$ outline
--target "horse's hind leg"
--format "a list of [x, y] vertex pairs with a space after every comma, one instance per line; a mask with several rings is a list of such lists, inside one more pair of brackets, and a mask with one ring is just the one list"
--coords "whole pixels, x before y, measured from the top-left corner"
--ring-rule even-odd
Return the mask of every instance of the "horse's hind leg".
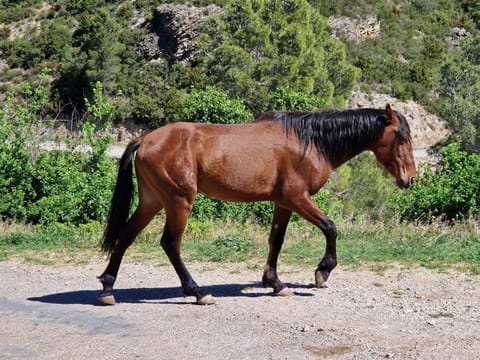
[[99, 300], [106, 305], [111, 305], [115, 304], [115, 299], [113, 293], [113, 288], [123, 256], [128, 247], [132, 244], [137, 235], [144, 229], [160, 209], [160, 207], [153, 207], [145, 206], [141, 203], [136, 210], [125, 226], [120, 232], [118, 241], [112, 253], [108, 264], [105, 270], [99, 278], [103, 286], [103, 290], [99, 296]]
[[279, 279], [277, 273], [277, 264], [278, 258], [283, 242], [288, 223], [291, 217], [292, 212], [289, 210], [276, 205], [275, 206], [271, 230], [269, 238], [269, 252], [262, 280], [264, 287], [271, 286], [273, 289], [275, 295], [284, 296], [292, 295], [292, 291], [284, 284]]
[[167, 213], [165, 228], [161, 240], [161, 244], [180, 279], [184, 292], [185, 296], [195, 296], [198, 304], [204, 305], [216, 303], [214, 297], [208, 294], [196, 284], [186, 267], [180, 255], [182, 235], [183, 235], [192, 206], [189, 204], [184, 206], [180, 205], [183, 201], [179, 201], [170, 209], [166, 209]]

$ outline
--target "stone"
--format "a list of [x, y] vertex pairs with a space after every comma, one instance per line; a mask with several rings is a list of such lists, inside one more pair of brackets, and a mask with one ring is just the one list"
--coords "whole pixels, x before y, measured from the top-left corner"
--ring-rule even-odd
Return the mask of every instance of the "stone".
[[143, 54], [149, 60], [157, 59], [161, 57], [166, 59], [169, 63], [184, 62], [192, 60], [197, 53], [198, 49], [196, 40], [199, 34], [199, 28], [210, 16], [226, 13], [224, 9], [215, 5], [211, 5], [204, 7], [199, 7], [177, 4], [163, 4], [155, 9], [151, 27], [152, 32], [148, 34], [137, 48], [139, 52]]

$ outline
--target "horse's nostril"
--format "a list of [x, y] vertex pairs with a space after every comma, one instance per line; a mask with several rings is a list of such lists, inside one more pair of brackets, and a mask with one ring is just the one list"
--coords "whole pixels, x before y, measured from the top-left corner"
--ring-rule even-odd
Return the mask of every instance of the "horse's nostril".
[[409, 185], [412, 186], [415, 181], [415, 177], [410, 177], [409, 181]]

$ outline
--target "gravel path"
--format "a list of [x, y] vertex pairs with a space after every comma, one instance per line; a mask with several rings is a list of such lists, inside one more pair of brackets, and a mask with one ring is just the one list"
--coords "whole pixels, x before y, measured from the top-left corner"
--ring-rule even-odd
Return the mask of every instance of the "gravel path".
[[94, 276], [103, 271], [103, 263], [72, 267], [53, 267], [0, 261], [0, 359], [245, 359], [464, 359], [478, 359], [480, 352], [480, 277], [450, 271], [441, 273], [423, 269], [406, 269], [397, 265], [381, 274], [363, 270], [348, 271], [340, 267], [333, 272], [327, 289], [312, 289], [313, 269], [281, 266], [281, 277], [296, 293], [290, 297], [274, 297], [260, 285], [261, 269], [251, 270], [244, 264], [190, 264], [189, 268], [198, 282], [217, 297], [217, 304], [210, 306], [193, 305], [194, 298], [184, 298], [171, 266], [155, 266], [151, 263], [123, 264], [116, 286], [117, 305], [109, 307], [99, 305], [97, 299], [100, 285]]

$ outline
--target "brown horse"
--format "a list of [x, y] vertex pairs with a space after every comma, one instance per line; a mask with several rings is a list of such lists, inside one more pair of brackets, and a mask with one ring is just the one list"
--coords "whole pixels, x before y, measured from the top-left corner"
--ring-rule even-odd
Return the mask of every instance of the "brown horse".
[[[409, 127], [404, 116], [387, 105], [385, 109], [364, 109], [341, 111], [305, 112], [268, 112], [254, 122], [246, 124], [222, 125], [191, 123], [174, 123], [160, 128], [131, 142], [120, 159], [118, 176], [102, 246], [103, 251], [111, 256], [108, 265], [99, 278], [104, 287], [99, 299], [106, 304], [114, 304], [113, 287], [123, 255], [135, 238], [161, 209], [166, 210], [166, 221], [161, 244], [178, 275], [185, 295], [195, 296], [198, 304], [211, 304], [216, 300], [196, 284], [183, 262], [180, 253], [182, 236], [197, 193], [201, 193], [220, 200], [247, 202], [273, 200], [275, 207], [269, 242], [269, 253], [263, 277], [263, 285], [272, 287], [275, 295], [288, 295], [292, 293], [277, 277], [277, 261], [291, 213], [295, 212], [319, 228], [326, 238], [326, 251], [315, 272], [316, 286], [323, 287], [336, 263], [336, 226], [316, 205], [311, 198], [325, 183], [333, 170], [362, 151], [371, 150], [377, 159], [396, 180], [398, 186], [405, 188], [411, 185], [416, 174]], [[132, 161], [135, 153], [135, 167], [138, 184], [139, 205], [133, 215], [128, 219], [133, 194]]]

